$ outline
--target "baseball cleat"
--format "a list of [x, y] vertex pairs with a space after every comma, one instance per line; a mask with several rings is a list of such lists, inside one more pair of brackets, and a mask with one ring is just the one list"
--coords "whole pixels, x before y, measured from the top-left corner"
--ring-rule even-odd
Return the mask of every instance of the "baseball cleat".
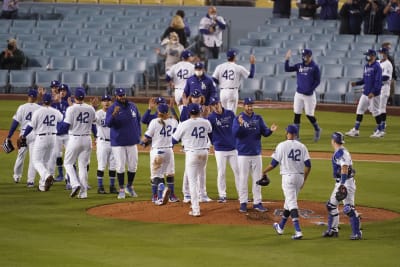
[[85, 190], [86, 191], [80, 190], [79, 194], [78, 194], [77, 198], [82, 199], [86, 199], [87, 197], [87, 191]]
[[266, 212], [268, 209], [264, 207], [263, 207], [262, 203], [258, 203], [260, 204], [253, 205], [253, 209], [254, 209], [259, 212]]
[[72, 190], [72, 188], [70, 184], [71, 183], [66, 183], [65, 190]]
[[199, 202], [207, 202], [205, 203], [209, 202], [212, 202], [213, 200], [212, 199], [207, 196], [209, 195], [204, 195], [206, 196], [201, 197]]
[[225, 197], [219, 197], [218, 199], [218, 203], [226, 203], [227, 202], [227, 198]]
[[320, 127], [318, 131], [317, 129], [314, 134], [314, 142], [318, 142], [320, 139], [322, 130]]
[[28, 182], [27, 185], [28, 188], [30, 188], [34, 187], [34, 183], [32, 182]]
[[170, 189], [169, 188], [165, 188], [162, 195], [162, 205], [164, 205], [168, 203], [169, 197], [171, 193]]
[[324, 232], [322, 236], [325, 237], [332, 238], [330, 237], [337, 238], [338, 236], [338, 232], [336, 231], [328, 230]]
[[44, 187], [45, 191], [49, 191], [50, 187], [53, 185], [54, 179], [52, 175], [51, 175], [49, 176], [48, 176], [45, 182], [45, 186]]
[[178, 197], [175, 196], [175, 194], [171, 194], [169, 197], [169, 202], [173, 203], [178, 202], [180, 201]]
[[371, 135], [369, 136], [372, 138], [379, 138], [383, 137], [384, 134], [381, 134], [381, 131], [377, 130]]
[[110, 188], [110, 194], [118, 194], [118, 191], [115, 186], [110, 186], [109, 190]]
[[98, 188], [97, 193], [100, 194], [106, 194], [106, 192], [103, 186], [102, 186]]
[[70, 196], [71, 198], [76, 196], [77, 195], [79, 190], [80, 190], [80, 188], [82, 187], [78, 186], [74, 188], [73, 188], [71, 193]]
[[345, 133], [345, 135], [353, 137], [358, 137], [359, 135], [359, 130], [357, 130], [354, 128], [351, 129], [351, 130]]
[[292, 237], [293, 240], [298, 240], [302, 239], [303, 235], [301, 231], [296, 231], [294, 235]]
[[248, 212], [247, 211], [247, 203], [240, 203], [240, 207], [239, 212], [244, 213]]
[[125, 199], [125, 190], [123, 189], [121, 189], [118, 194], [117, 199]]
[[13, 179], [15, 183], [19, 183], [21, 180], [21, 178], [19, 177], [15, 177], [17, 178], [13, 178]]
[[359, 233], [354, 235], [354, 234], [350, 236], [350, 240], [361, 240], [362, 238], [362, 231], [359, 231]]
[[284, 231], [280, 226], [278, 223], [274, 223], [273, 226], [274, 229], [278, 235], [282, 235]]
[[190, 203], [191, 199], [191, 196], [189, 195], [188, 195], [184, 196], [183, 204], [184, 203]]
[[129, 186], [128, 188], [128, 185], [125, 189], [125, 193], [132, 197], [136, 197], [138, 196], [135, 191], [134, 192], [133, 186]]
[[196, 211], [189, 211], [188, 215], [189, 214], [191, 216], [196, 217], [200, 217], [201, 216], [200, 211], [194, 212]]

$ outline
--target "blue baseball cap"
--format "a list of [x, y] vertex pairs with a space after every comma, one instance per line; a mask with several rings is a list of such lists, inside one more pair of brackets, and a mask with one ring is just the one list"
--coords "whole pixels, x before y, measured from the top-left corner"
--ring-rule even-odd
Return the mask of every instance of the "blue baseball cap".
[[244, 105], [250, 105], [254, 104], [254, 100], [250, 97], [248, 97], [244, 99]]
[[308, 49], [303, 49], [302, 52], [302, 56], [308, 56], [306, 55], [311, 56], [312, 56], [312, 50]]
[[192, 53], [190, 50], [184, 50], [181, 54], [181, 58], [187, 59], [188, 58], [194, 55]]
[[52, 80], [50, 83], [50, 87], [59, 87], [60, 86], [60, 82], [56, 80]]
[[43, 96], [43, 102], [47, 104], [50, 104], [52, 100], [52, 96], [51, 93], [45, 93]]
[[61, 84], [59, 88], [60, 92], [62, 90], [64, 90], [68, 92], [69, 90], [69, 86], [66, 84]]
[[201, 62], [197, 62], [194, 64], [194, 68], [197, 69], [203, 69], [204, 67], [203, 63]]
[[79, 100], [83, 100], [83, 97], [84, 99], [86, 92], [85, 94], [85, 89], [81, 87], [78, 87], [77, 89], [76, 87], [75, 94], [74, 93], [76, 99], [77, 98]]
[[344, 138], [344, 134], [340, 132], [334, 132], [331, 137], [334, 141], [335, 142], [338, 144], [343, 144], [345, 143]]
[[126, 95], [126, 92], [124, 88], [117, 88], [115, 91], [115, 95], [119, 96], [123, 96]]
[[368, 49], [368, 51], [363, 54], [365, 55], [372, 56], [376, 56], [376, 51], [373, 49]]
[[385, 47], [383, 47], [379, 49], [378, 52], [381, 53], [386, 54], [386, 56], [389, 52], [389, 50]]
[[159, 104], [157, 109], [159, 113], [168, 113], [169, 109], [169, 106], [165, 103], [161, 103]]
[[36, 98], [38, 93], [37, 90], [33, 89], [29, 89], [28, 92], [28, 96], [31, 97]]
[[111, 101], [111, 96], [107, 94], [105, 95], [103, 95], [101, 99], [101, 101]]
[[203, 95], [201, 91], [197, 89], [193, 90], [195, 91], [192, 91], [190, 95], [193, 97], [197, 98], [202, 96]]
[[210, 105], [214, 105], [220, 102], [219, 98], [217, 96], [215, 97], [211, 97], [209, 103]]
[[226, 54], [228, 59], [230, 59], [236, 56], [237, 55], [237, 51], [233, 49], [229, 49]]
[[157, 97], [155, 100], [156, 104], [166, 103], [166, 101], [164, 97]]
[[200, 105], [195, 103], [192, 103], [188, 105], [188, 110], [190, 114], [196, 114], [200, 113]]
[[286, 131], [286, 132], [292, 134], [296, 134], [297, 136], [298, 132], [298, 127], [296, 125], [292, 124], [291, 124], [287, 126]]

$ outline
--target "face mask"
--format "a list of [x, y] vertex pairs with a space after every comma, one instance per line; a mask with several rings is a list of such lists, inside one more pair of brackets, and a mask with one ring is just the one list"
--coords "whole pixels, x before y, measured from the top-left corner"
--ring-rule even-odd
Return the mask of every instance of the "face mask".
[[176, 40], [171, 40], [171, 43], [174, 44], [175, 44], [179, 42]]
[[217, 16], [214, 14], [215, 15], [210, 15], [211, 19], [216, 19]]
[[372, 58], [368, 55], [367, 56], [366, 54], [365, 59], [368, 63], [371, 59]]
[[201, 70], [196, 70], [195, 73], [195, 75], [199, 77], [203, 75], [203, 71]]
[[8, 44], [7, 47], [8, 50], [13, 50], [14, 48], [15, 47], [11, 44]]

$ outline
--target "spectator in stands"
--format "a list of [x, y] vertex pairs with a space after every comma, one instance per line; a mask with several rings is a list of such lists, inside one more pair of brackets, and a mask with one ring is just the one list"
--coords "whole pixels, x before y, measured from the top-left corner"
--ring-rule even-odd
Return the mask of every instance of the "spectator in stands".
[[316, 11], [317, 7], [316, 0], [297, 0], [297, 2], [296, 4], [299, 9], [299, 18], [306, 20], [310, 20], [315, 18]]
[[396, 35], [400, 35], [400, 9], [399, 0], [389, 0], [387, 5], [385, 7], [383, 12], [387, 17], [386, 22], [387, 20], [387, 27], [389, 32]]
[[364, 8], [363, 16], [364, 20], [363, 28], [364, 30], [364, 34], [382, 34], [383, 32], [383, 28], [384, 24], [385, 16], [383, 12], [384, 7], [383, 3], [379, 0], [368, 0]]
[[223, 42], [222, 37], [222, 32], [226, 29], [226, 25], [225, 21], [223, 17], [217, 15], [217, 10], [215, 6], [209, 6], [207, 15], [203, 17], [200, 21], [199, 30], [202, 35], [203, 40], [203, 44], [207, 49], [207, 53], [206, 58], [212, 58], [217, 59], [218, 57], [220, 48]]
[[276, 18], [290, 18], [291, 12], [291, 0], [271, 0], [274, 2], [273, 5], [273, 17]]
[[340, 24], [339, 33], [342, 34], [352, 34], [359, 35], [361, 32], [361, 27], [363, 19], [362, 12], [362, 8], [360, 4], [359, 0], [347, 0], [343, 5], [341, 8], [339, 13], [340, 17]]
[[386, 48], [388, 50], [388, 54], [387, 55], [388, 59], [391, 63], [393, 67], [392, 77], [390, 87], [390, 95], [388, 101], [388, 105], [394, 105], [394, 92], [396, 84], [397, 76], [397, 72], [394, 58], [390, 51], [391, 51], [391, 43], [389, 42], [383, 42], [381, 46], [382, 48]]
[[184, 22], [181, 16], [177, 15], [175, 15], [172, 19], [170, 25], [165, 31], [161, 37], [161, 40], [165, 40], [164, 39], [169, 37], [170, 35], [170, 33], [174, 32], [178, 35], [179, 39], [179, 41], [182, 45], [183, 47], [187, 47], [187, 41], [185, 31], [185, 27]]
[[22, 69], [26, 61], [26, 58], [22, 50], [18, 49], [17, 45], [17, 41], [14, 39], [9, 39], [7, 42], [7, 48], [1, 52], [0, 57], [0, 68], [2, 69], [15, 70]]
[[318, 0], [317, 3], [318, 6], [321, 7], [320, 14], [320, 19], [323, 20], [336, 20], [338, 16], [338, 0]]
[[6, 19], [17, 19], [18, 15], [18, 10], [19, 0], [3, 0], [1, 18]]
[[179, 38], [177, 33], [176, 32], [172, 32], [169, 34], [169, 38], [165, 38], [162, 42], [161, 45], [164, 47], [161, 49], [157, 48], [156, 53], [162, 57], [165, 58], [165, 72], [169, 70], [171, 67], [173, 65], [180, 61], [180, 58], [181, 54], [184, 50], [184, 49], [183, 45], [179, 43]]
[[180, 16], [182, 19], [184, 23], [184, 29], [186, 37], [188, 38], [192, 35], [191, 34], [190, 28], [188, 24], [185, 20], [184, 17], [185, 19], [185, 14], [183, 10], [177, 10], [176, 15]]

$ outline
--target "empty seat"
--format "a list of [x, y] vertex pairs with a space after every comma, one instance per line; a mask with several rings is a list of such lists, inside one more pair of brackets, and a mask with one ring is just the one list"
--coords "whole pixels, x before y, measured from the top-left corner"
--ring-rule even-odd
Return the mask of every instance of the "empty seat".
[[328, 79], [327, 82], [326, 87], [326, 91], [323, 98], [323, 101], [327, 103], [344, 103], [344, 98], [346, 93], [348, 89], [349, 80], [347, 79], [341, 78], [343, 79]]
[[5, 70], [1, 69], [0, 72], [0, 92], [3, 93], [7, 93], [8, 91], [9, 74], [8, 70]]
[[60, 80], [60, 72], [58, 71], [50, 71], [44, 70], [42, 71], [36, 71], [35, 74], [35, 86], [38, 87], [46, 87], [49, 83], [50, 81], [55, 80]]
[[91, 50], [86, 48], [86, 49], [81, 48], [79, 49], [71, 48], [66, 50], [66, 55], [69, 56], [80, 57], [84, 57], [89, 56], [90, 51]]
[[376, 35], [356, 35], [355, 40], [356, 43], [367, 43], [371, 44], [375, 43], [377, 38]]
[[337, 64], [339, 63], [339, 59], [335, 56], [321, 56], [314, 58], [315, 62], [319, 65], [322, 66], [326, 64]]
[[330, 42], [328, 45], [330, 50], [347, 51], [350, 49], [350, 45], [349, 43], [345, 43], [338, 41], [340, 42]]
[[96, 43], [82, 42], [74, 42], [71, 47], [73, 48], [80, 49], [95, 49], [96, 47]]
[[267, 63], [257, 63], [255, 67], [255, 73], [264, 76], [274, 76], [275, 74], [275, 64]]
[[261, 80], [256, 78], [252, 78], [254, 79], [245, 79], [241, 81], [241, 85], [239, 91], [239, 96], [240, 98], [249, 97], [254, 97], [257, 99], [259, 99], [261, 94]]
[[128, 96], [135, 95], [142, 85], [136, 78], [143, 74], [139, 73], [132, 73], [132, 71], [122, 71], [120, 72], [113, 72], [112, 77], [112, 87], [115, 88], [123, 88], [127, 89], [126, 92]]
[[27, 57], [27, 67], [29, 68], [33, 68], [46, 69], [48, 64], [49, 64], [49, 57], [47, 56], [37, 56], [33, 55]]
[[99, 58], [97, 57], [93, 57], [89, 56], [87, 57], [76, 57], [75, 60], [74, 69], [76, 70], [95, 71], [98, 69], [98, 64]]
[[281, 98], [280, 96], [281, 101], [293, 101], [294, 97], [297, 87], [297, 80], [298, 79], [289, 77], [290, 78], [286, 78], [284, 84], [284, 89], [281, 94]]
[[283, 87], [283, 79], [281, 79], [274, 77], [269, 77], [265, 76], [262, 78], [261, 95], [261, 100], [271, 100], [276, 101], [280, 100], [280, 94], [282, 93]]
[[13, 93], [24, 93], [26, 92], [28, 88], [32, 88], [34, 85], [34, 71], [30, 70], [11, 70], [9, 74], [9, 78], [10, 92]]
[[369, 50], [369, 49], [373, 49], [374, 43], [352, 43], [350, 47], [352, 50], [356, 51], [365, 52]]
[[344, 68], [344, 77], [355, 79], [361, 79], [363, 76], [363, 68], [360, 64], [360, 66], [345, 65]]
[[45, 48], [47, 49], [43, 49], [43, 55], [51, 57], [56, 56], [64, 56], [66, 52], [65, 53], [65, 49], [59, 48]]
[[136, 56], [136, 52], [135, 50], [125, 49], [119, 49], [115, 51], [114, 50], [112, 55], [115, 57], [120, 57], [127, 58], [131, 57], [132, 58]]
[[41, 56], [42, 54], [42, 49], [30, 48], [23, 48], [23, 51], [26, 57], [37, 56]]
[[61, 74], [61, 82], [69, 85], [70, 88], [79, 87], [81, 87], [85, 85], [86, 81], [86, 72], [84, 71], [63, 71]]
[[99, 62], [99, 70], [104, 71], [119, 71], [123, 70], [124, 63], [122, 58], [117, 58], [115, 57], [109, 58], [103, 57], [105, 58], [101, 58]]
[[296, 50], [300, 50], [304, 49], [304, 43], [298, 40], [286, 40], [285, 42], [284, 40], [282, 44], [283, 48], [287, 49]]
[[310, 34], [298, 33], [291, 33], [289, 36], [289, 40], [303, 42], [309, 42], [311, 40], [311, 36]]
[[103, 95], [107, 93], [109, 88], [110, 88], [111, 82], [111, 73], [109, 72], [100, 71], [97, 71], [93, 72], [87, 72], [86, 84], [90, 95]]
[[74, 66], [74, 57], [72, 56], [67, 56], [59, 57], [55, 56], [50, 58], [49, 67], [50, 69], [55, 70], [65, 70], [69, 71], [73, 70]]
[[107, 57], [112, 57], [113, 55], [113, 49], [107, 48], [109, 49], [100, 49], [90, 50], [89, 55], [90, 56]]
[[334, 64], [325, 64], [321, 66], [321, 76], [327, 78], [342, 78], [343, 76], [343, 67], [342, 65]]

